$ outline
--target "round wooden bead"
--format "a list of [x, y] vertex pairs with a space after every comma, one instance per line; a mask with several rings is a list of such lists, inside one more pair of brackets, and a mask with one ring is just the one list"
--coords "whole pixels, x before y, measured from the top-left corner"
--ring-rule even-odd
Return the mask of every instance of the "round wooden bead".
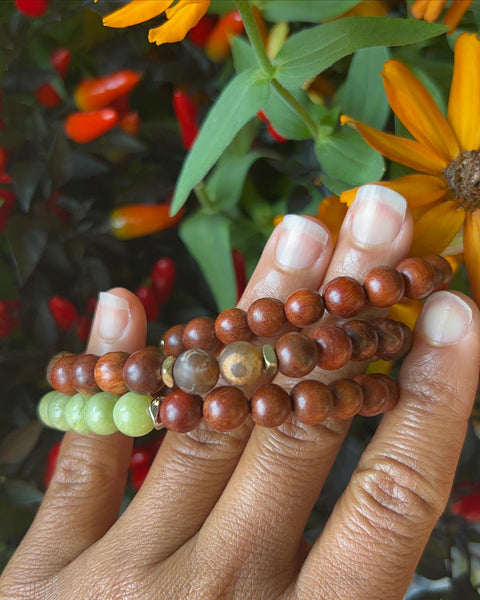
[[222, 343], [227, 344], [238, 341], [247, 341], [251, 339], [253, 334], [248, 325], [246, 312], [237, 308], [233, 308], [222, 311], [215, 320], [214, 328], [216, 336]]
[[383, 413], [389, 412], [391, 410], [395, 407], [399, 400], [400, 394], [400, 389], [399, 384], [390, 377], [382, 373], [376, 373], [372, 375], [378, 379], [386, 383], [389, 390], [389, 394], [383, 408]]
[[203, 415], [206, 422], [209, 426], [215, 430], [223, 432], [232, 430], [243, 424], [249, 413], [248, 399], [242, 391], [237, 388], [230, 386], [220, 386], [209, 392], [206, 397], [203, 404]]
[[410, 299], [421, 299], [429, 295], [434, 290], [435, 274], [433, 267], [428, 262], [421, 258], [412, 258], [403, 259], [395, 268], [403, 275], [405, 284], [405, 296]]
[[381, 359], [386, 360], [394, 360], [395, 356], [400, 352], [404, 345], [405, 339], [404, 329], [400, 323], [391, 319], [385, 318], [373, 320], [372, 324], [375, 328], [377, 332], [379, 340], [376, 356]]
[[363, 391], [361, 386], [351, 379], [340, 379], [331, 382], [328, 386], [333, 396], [333, 406], [330, 413], [331, 417], [339, 419], [350, 419], [360, 411], [363, 403]]
[[186, 349], [199, 348], [203, 349], [209, 352], [214, 353], [220, 347], [220, 342], [215, 334], [214, 325], [214, 320], [208, 317], [198, 317], [191, 320], [185, 327], [183, 334], [183, 343]]
[[405, 289], [404, 279], [401, 273], [397, 270], [388, 266], [380, 266], [371, 270], [366, 276], [364, 280], [364, 286], [368, 300], [373, 306], [380, 307], [389, 307], [398, 302], [403, 298]]
[[225, 380], [232, 385], [239, 386], [244, 386], [254, 384], [259, 378], [262, 372], [263, 366], [263, 359], [261, 350], [257, 347], [249, 342], [243, 341], [238, 341], [227, 345], [220, 354], [218, 360], [220, 372]]
[[390, 393], [390, 389], [386, 382], [376, 377], [372, 374], [364, 374], [354, 377], [354, 381], [361, 386], [364, 394], [363, 404], [359, 412], [360, 416], [371, 417], [382, 414], [384, 411], [384, 407], [388, 404]]
[[163, 337], [163, 347], [164, 351], [167, 355], [172, 356], [178, 357], [186, 349], [183, 343], [183, 334], [185, 326], [181, 324], [174, 326], [167, 330]]
[[319, 353], [317, 363], [318, 366], [324, 369], [329, 370], [337, 369], [345, 365], [351, 359], [353, 348], [352, 341], [347, 333], [338, 326], [331, 325], [329, 326], [320, 326], [315, 331], [310, 334], [311, 339], [319, 346]]
[[413, 333], [406, 324], [402, 322], [398, 322], [398, 326], [399, 325], [403, 332], [404, 340], [402, 346], [391, 358], [391, 360], [400, 360], [404, 358], [410, 351], [412, 347], [413, 343]]
[[49, 369], [50, 380], [51, 384], [57, 391], [67, 395], [74, 395], [76, 392], [75, 384], [72, 375], [72, 367], [78, 356], [74, 354], [62, 354], [60, 357], [56, 359], [53, 365]]
[[372, 358], [376, 353], [378, 345], [378, 335], [376, 329], [368, 322], [362, 320], [355, 319], [346, 322], [342, 324], [342, 328], [348, 335], [352, 342], [352, 352], [351, 361], [363, 361]]
[[297, 384], [290, 393], [293, 404], [293, 416], [300, 422], [309, 425], [317, 425], [324, 421], [327, 417], [333, 405], [333, 395], [326, 385], [321, 382], [314, 380], [306, 380]]
[[251, 330], [256, 336], [263, 337], [272, 337], [277, 335], [283, 330], [286, 320], [283, 308], [283, 304], [280, 300], [272, 298], [262, 298], [253, 302], [250, 306], [247, 312], [247, 321]]
[[219, 369], [217, 361], [211, 354], [202, 349], [190, 349], [181, 354], [176, 360], [173, 366], [173, 377], [177, 386], [184, 391], [191, 394], [202, 394], [212, 389], [217, 382], [219, 374]]
[[46, 377], [47, 381], [51, 387], [54, 387], [52, 382], [51, 379], [51, 372], [53, 367], [59, 359], [65, 356], [69, 355], [73, 355], [73, 353], [66, 351], [61, 351], [52, 357], [49, 361], [46, 368]]
[[323, 291], [323, 297], [326, 308], [330, 314], [343, 318], [348, 318], [357, 315], [366, 305], [366, 296], [363, 287], [358, 281], [351, 277], [345, 276], [341, 276], [333, 279], [326, 285]]
[[135, 393], [143, 395], [151, 395], [160, 390], [163, 385], [162, 374], [162, 366], [165, 359], [158, 350], [150, 348], [145, 348], [130, 355], [123, 367], [123, 376], [125, 384], [129, 390]]
[[200, 422], [203, 416], [202, 409], [203, 402], [201, 396], [189, 394], [181, 390], [175, 390], [166, 396], [162, 402], [159, 409], [159, 418], [164, 427], [172, 431], [179, 433], [185, 433], [196, 428]]
[[275, 352], [277, 356], [279, 371], [287, 376], [297, 378], [305, 376], [313, 370], [316, 365], [318, 357], [318, 348], [316, 344], [312, 339], [301, 333], [297, 332], [289, 332], [280, 337], [275, 344]]
[[324, 302], [321, 294], [317, 291], [310, 289], [299, 289], [290, 294], [285, 302], [284, 308], [284, 312], [289, 322], [296, 327], [302, 328], [311, 325], [317, 321], [323, 316], [325, 308]]
[[98, 360], [98, 356], [91, 354], [82, 354], [75, 360], [72, 366], [72, 379], [76, 390], [80, 393], [86, 395], [92, 395], [101, 391], [95, 380], [95, 367]]
[[451, 265], [444, 257], [437, 255], [424, 256], [424, 260], [432, 266], [435, 275], [434, 282], [434, 291], [446, 290], [450, 285], [453, 278], [453, 271]]
[[282, 424], [291, 412], [291, 402], [289, 394], [281, 387], [275, 384], [266, 384], [257, 389], [251, 398], [251, 413], [253, 421], [258, 425], [265, 427], [276, 427]]
[[123, 367], [130, 354], [123, 352], [109, 352], [100, 357], [97, 362], [95, 368], [95, 379], [99, 388], [107, 393], [121, 395], [127, 393], [128, 389], [123, 380]]

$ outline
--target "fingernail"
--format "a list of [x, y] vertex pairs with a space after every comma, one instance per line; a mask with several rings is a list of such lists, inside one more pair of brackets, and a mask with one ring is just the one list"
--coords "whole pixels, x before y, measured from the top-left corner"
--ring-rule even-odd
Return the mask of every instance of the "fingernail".
[[107, 292], [100, 292], [95, 320], [98, 319], [99, 335], [106, 340], [114, 340], [120, 338], [124, 332], [129, 322], [130, 311], [128, 302], [123, 298]]
[[352, 206], [354, 213], [352, 225], [352, 233], [357, 242], [361, 246], [383, 245], [392, 242], [398, 234], [404, 221], [407, 207], [406, 200], [398, 193], [386, 187], [377, 185], [366, 185], [359, 188], [354, 202]]
[[324, 250], [328, 240], [328, 233], [320, 223], [297, 215], [286, 215], [279, 227], [280, 232], [276, 247], [275, 256], [276, 262], [280, 268], [287, 269], [304, 269], [312, 266], [320, 256]]
[[447, 345], [456, 343], [462, 339], [468, 332], [472, 319], [472, 312], [469, 306], [459, 297], [451, 293], [441, 291], [431, 296], [426, 302], [424, 308], [424, 316], [422, 322], [423, 330], [426, 336], [433, 345]]

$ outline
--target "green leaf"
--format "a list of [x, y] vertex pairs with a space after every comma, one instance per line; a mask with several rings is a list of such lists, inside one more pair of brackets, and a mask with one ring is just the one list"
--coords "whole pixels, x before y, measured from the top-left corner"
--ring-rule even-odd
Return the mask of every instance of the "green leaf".
[[171, 213], [175, 214], [184, 204], [194, 186], [202, 180], [244, 124], [252, 118], [267, 102], [269, 95], [270, 85], [263, 72], [258, 69], [249, 69], [236, 76], [225, 88], [210, 111], [191, 150], [185, 160], [177, 183], [171, 207]]
[[232, 56], [234, 65], [237, 72], [239, 73], [250, 68], [256, 67], [258, 64], [254, 49], [243, 36], [235, 36], [232, 41]]
[[33, 159], [29, 161], [21, 161], [15, 162], [11, 169], [11, 173], [13, 181], [13, 186], [18, 198], [19, 203], [23, 211], [28, 212], [35, 192], [45, 172], [45, 162], [40, 159]]
[[276, 67], [276, 79], [287, 88], [298, 88], [308, 79], [315, 76], [342, 58], [362, 48], [377, 46], [399, 46], [414, 43], [440, 35], [448, 31], [445, 26], [432, 24], [417, 20], [382, 17], [348, 17], [304, 30], [290, 37], [273, 60]]
[[284, 0], [266, 0], [259, 5], [265, 19], [276, 22], [280, 21], [297, 22], [313, 22], [317, 23], [335, 18], [343, 14], [359, 3], [359, 0], [313, 0], [296, 0], [292, 2], [287, 2]]
[[181, 221], [179, 229], [180, 236], [185, 245], [198, 264], [213, 294], [219, 311], [235, 306], [236, 300], [236, 284], [231, 251], [230, 232], [230, 221], [221, 215], [215, 214], [207, 214], [201, 210]]
[[315, 149], [316, 155], [321, 165], [322, 170], [330, 176], [354, 186], [365, 184], [374, 181], [380, 180], [384, 172], [385, 168], [383, 157], [369, 146], [358, 133], [350, 128], [343, 127], [327, 137], [317, 142]]
[[[297, 112], [292, 109], [291, 105], [287, 103], [272, 85], [270, 97], [264, 109], [264, 112], [274, 128], [279, 134], [288, 139], [297, 140], [309, 139], [313, 136], [302, 119], [298, 116]], [[300, 104], [308, 111], [313, 106], [308, 98], [307, 94], [301, 89], [297, 90], [292, 90], [291, 93]]]
[[63, 128], [59, 127], [53, 140], [50, 151], [46, 168], [52, 180], [52, 185], [53, 189], [56, 189], [67, 183], [72, 178], [73, 168], [72, 159], [70, 150], [70, 146], [67, 141]]
[[13, 261], [15, 265], [20, 283], [23, 286], [35, 269], [40, 261], [47, 244], [48, 236], [44, 222], [36, 218], [18, 214], [11, 217], [5, 230], [9, 247]]
[[335, 96], [334, 103], [341, 106], [342, 112], [377, 129], [383, 129], [389, 116], [390, 110], [380, 73], [385, 62], [389, 60], [391, 53], [387, 47], [373, 47], [361, 49], [353, 56], [345, 82], [339, 88]]

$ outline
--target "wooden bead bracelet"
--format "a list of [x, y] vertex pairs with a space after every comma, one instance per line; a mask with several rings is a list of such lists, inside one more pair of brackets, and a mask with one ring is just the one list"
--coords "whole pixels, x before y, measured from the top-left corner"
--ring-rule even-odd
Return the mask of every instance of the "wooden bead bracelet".
[[[202, 417], [214, 429], [225, 431], [240, 426], [250, 412], [255, 423], [269, 427], [281, 425], [291, 411], [300, 422], [312, 424], [329, 416], [349, 418], [358, 412], [366, 416], [389, 410], [398, 398], [397, 383], [381, 374], [360, 376], [353, 380], [341, 379], [326, 386], [314, 380], [300, 382], [288, 393], [275, 384], [259, 385], [262, 376], [272, 377], [278, 372], [292, 378], [306, 377], [316, 366], [329, 370], [341, 368], [350, 360], [363, 361], [381, 358], [387, 360], [401, 359], [410, 350], [413, 335], [405, 324], [384, 318], [367, 321], [355, 319], [335, 325], [318, 325], [308, 335], [290, 329], [316, 326], [326, 310], [340, 319], [352, 318], [367, 306], [388, 307], [404, 298], [424, 298], [434, 291], [448, 288], [453, 273], [447, 260], [436, 255], [423, 258], [407, 258], [394, 268], [378, 267], [371, 270], [362, 284], [350, 277], [338, 277], [328, 283], [321, 294], [315, 290], [303, 289], [293, 292], [284, 304], [275, 298], [262, 298], [252, 303], [247, 312], [234, 308], [223, 311], [215, 320], [200, 316], [186, 325], [176, 325], [167, 331], [162, 341], [163, 352], [156, 348], [146, 348], [135, 353], [111, 352], [100, 357], [90, 354], [77, 355], [62, 353], [51, 360], [47, 369], [47, 379], [56, 391], [66, 398], [82, 395], [86, 397], [106, 393], [132, 401], [132, 394], [145, 398], [155, 425], [183, 433], [197, 426]], [[40, 415], [45, 424], [55, 425], [56, 418], [49, 418], [50, 410], [42, 399]], [[254, 335], [258, 338], [278, 337], [274, 345], [253, 343]], [[250, 402], [240, 387], [255, 389]], [[119, 422], [116, 427], [131, 436], [132, 429]], [[227, 385], [216, 387], [220, 374]], [[85, 428], [85, 422], [76, 428]]]

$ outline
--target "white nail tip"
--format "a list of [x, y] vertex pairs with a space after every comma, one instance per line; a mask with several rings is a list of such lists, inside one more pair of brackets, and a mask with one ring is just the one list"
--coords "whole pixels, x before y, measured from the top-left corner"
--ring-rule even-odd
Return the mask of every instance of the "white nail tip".
[[367, 201], [372, 203], [380, 203], [388, 206], [394, 210], [403, 217], [405, 215], [407, 207], [407, 203], [405, 199], [402, 195], [387, 187], [373, 184], [369, 184], [359, 188], [357, 192], [355, 202], [358, 203], [362, 203]]
[[298, 232], [300, 234], [306, 234], [316, 239], [325, 243], [328, 238], [328, 234], [322, 225], [311, 220], [295, 214], [286, 214], [281, 223], [282, 227]]
[[118, 310], [122, 310], [129, 311], [129, 305], [126, 299], [116, 295], [105, 292], [100, 292], [98, 298], [99, 304], [107, 308]]

